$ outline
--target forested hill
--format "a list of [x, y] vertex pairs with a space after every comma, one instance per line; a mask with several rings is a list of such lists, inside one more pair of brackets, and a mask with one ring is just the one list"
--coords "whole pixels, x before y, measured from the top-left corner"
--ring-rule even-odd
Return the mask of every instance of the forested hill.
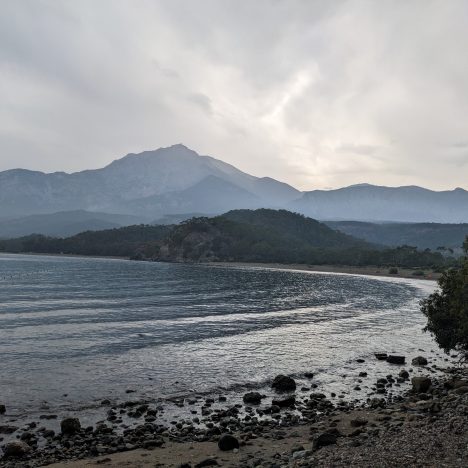
[[411, 247], [403, 247], [392, 249], [384, 249], [333, 230], [322, 223], [295, 213], [284, 210], [235, 210], [218, 217], [208, 218], [195, 218], [176, 226], [162, 244], [157, 259], [169, 261], [227, 261], [323, 264], [364, 265], [442, 266], [446, 262], [439, 253], [423, 252]]
[[411, 246], [388, 249], [371, 244], [334, 230], [320, 222], [285, 210], [260, 209], [256, 210], [237, 210], [212, 218], [201, 217], [192, 219], [175, 226], [154, 226], [142, 225], [98, 231], [90, 231], [66, 238], [56, 238], [34, 235], [16, 239], [0, 241], [0, 250], [8, 252], [58, 253], [84, 255], [121, 256], [150, 260], [195, 262], [202, 261], [228, 261], [352, 265], [388, 265], [416, 267], [442, 266], [447, 262], [441, 254], [428, 251], [421, 252]]

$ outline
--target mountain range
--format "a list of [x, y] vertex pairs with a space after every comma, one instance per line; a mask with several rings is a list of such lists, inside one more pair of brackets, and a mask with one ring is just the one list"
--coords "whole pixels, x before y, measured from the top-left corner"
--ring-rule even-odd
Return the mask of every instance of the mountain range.
[[0, 172], [0, 236], [23, 235], [33, 232], [55, 235], [73, 235], [79, 229], [95, 229], [139, 223], [151, 223], [160, 219], [189, 218], [191, 214], [216, 215], [234, 209], [281, 208], [301, 213], [319, 220], [354, 220], [376, 222], [429, 222], [452, 223], [468, 222], [468, 192], [460, 188], [450, 191], [437, 192], [419, 187], [383, 187], [364, 184], [333, 190], [317, 190], [302, 192], [287, 184], [268, 177], [255, 177], [213, 157], [200, 155], [182, 144], [125, 156], [100, 169], [88, 170], [69, 174], [64, 172], [46, 173], [21, 169], [16, 169]]

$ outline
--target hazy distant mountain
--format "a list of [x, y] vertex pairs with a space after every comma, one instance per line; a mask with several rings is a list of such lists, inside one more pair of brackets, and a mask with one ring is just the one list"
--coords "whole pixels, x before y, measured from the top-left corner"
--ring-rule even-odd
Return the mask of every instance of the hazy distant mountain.
[[[126, 156], [101, 169], [84, 171], [70, 174], [60, 172], [48, 174], [20, 169], [0, 172], [0, 217], [17, 217], [31, 214], [50, 213], [59, 211], [82, 210], [132, 214], [145, 213], [161, 216], [170, 213], [179, 212], [179, 207], [191, 205], [190, 211], [210, 212], [204, 205], [208, 201], [220, 212], [236, 207], [271, 206], [281, 206], [299, 197], [301, 193], [289, 185], [267, 178], [258, 178], [245, 173], [228, 164], [208, 156], [201, 156], [182, 145], [175, 145], [170, 147]], [[219, 201], [211, 200], [214, 195]]]
[[0, 172], [0, 219], [21, 217], [32, 215], [81, 210], [96, 212], [135, 215], [151, 221], [169, 215], [179, 215], [189, 213], [216, 215], [233, 209], [284, 208], [321, 220], [344, 220], [453, 223], [468, 222], [468, 192], [462, 189], [443, 192], [436, 192], [418, 187], [381, 187], [363, 184], [329, 191], [317, 190], [303, 193], [286, 184], [267, 177], [259, 178], [245, 173], [226, 163], [208, 156], [202, 156], [182, 145], [176, 145], [126, 156], [101, 169], [90, 170], [69, 174], [58, 172], [49, 174], [21, 169], [17, 169]]
[[461, 251], [462, 244], [468, 234], [468, 224], [450, 224], [428, 223], [380, 223], [382, 224], [353, 221], [328, 221], [324, 223], [332, 228], [357, 238], [363, 239], [371, 243], [381, 244], [391, 246], [409, 245], [424, 249], [428, 248], [435, 249], [441, 247], [453, 249], [457, 251]]
[[400, 187], [385, 187], [362, 184], [334, 190], [317, 190], [304, 193], [300, 199], [294, 201], [288, 205], [289, 209], [300, 212], [314, 218], [324, 220], [394, 221], [407, 222], [428, 222], [455, 223], [468, 222], [468, 192], [460, 188], [450, 191], [444, 191], [438, 192], [414, 186]]
[[82, 210], [66, 212], [59, 212], [51, 214], [32, 215], [16, 219], [3, 220], [0, 224], [0, 238], [9, 238], [25, 236], [33, 233], [59, 237], [65, 237], [74, 235], [81, 232], [90, 230], [95, 231], [120, 227], [132, 224], [138, 224], [144, 220], [134, 216], [89, 212]]

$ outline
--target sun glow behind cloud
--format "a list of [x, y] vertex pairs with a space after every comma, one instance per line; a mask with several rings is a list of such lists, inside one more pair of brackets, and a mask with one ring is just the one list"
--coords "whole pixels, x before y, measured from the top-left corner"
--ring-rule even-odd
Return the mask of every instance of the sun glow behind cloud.
[[52, 1], [4, 0], [0, 22], [0, 170], [17, 167], [45, 170], [76, 170], [102, 166], [121, 155], [181, 142], [203, 154], [213, 155], [256, 175], [277, 177], [303, 189], [334, 187], [362, 182], [392, 185], [417, 184], [439, 189], [465, 185], [468, 178], [468, 56], [464, 46], [468, 41], [468, 3], [461, 1], [335, 1], [275, 1], [237, 2], [226, 0], [175, 1], [119, 0]]

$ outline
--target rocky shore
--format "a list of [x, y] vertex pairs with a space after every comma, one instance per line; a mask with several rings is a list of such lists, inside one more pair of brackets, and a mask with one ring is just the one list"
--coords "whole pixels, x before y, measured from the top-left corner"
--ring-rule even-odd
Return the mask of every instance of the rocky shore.
[[[233, 404], [223, 395], [213, 398], [186, 398], [177, 403], [190, 409], [192, 417], [161, 424], [160, 416], [164, 409], [158, 405], [136, 400], [115, 404], [107, 400], [101, 402], [105, 418], [94, 426], [83, 427], [78, 417], [67, 417], [62, 420], [58, 432], [47, 428], [46, 420], [33, 421], [20, 428], [8, 421], [8, 406], [0, 404], [0, 437], [4, 441], [0, 467], [26, 467], [46, 466], [78, 468], [92, 466], [172, 466], [182, 468], [212, 466], [251, 467], [315, 466], [398, 467], [406, 466], [431, 467], [463, 467], [468, 465], [468, 372], [466, 367], [456, 366], [438, 369], [423, 356], [413, 357], [410, 367], [404, 357], [379, 354], [372, 358], [392, 363], [394, 372], [367, 384], [370, 390], [364, 399], [348, 401], [340, 395], [322, 393], [311, 372], [304, 375], [310, 385], [299, 387], [295, 379], [281, 374], [271, 381], [272, 398], [256, 391], [245, 392], [242, 403]], [[355, 386], [363, 385], [371, 378], [363, 368], [356, 377]], [[397, 389], [404, 385], [410, 389], [401, 392]], [[136, 424], [125, 424], [131, 418]]]

